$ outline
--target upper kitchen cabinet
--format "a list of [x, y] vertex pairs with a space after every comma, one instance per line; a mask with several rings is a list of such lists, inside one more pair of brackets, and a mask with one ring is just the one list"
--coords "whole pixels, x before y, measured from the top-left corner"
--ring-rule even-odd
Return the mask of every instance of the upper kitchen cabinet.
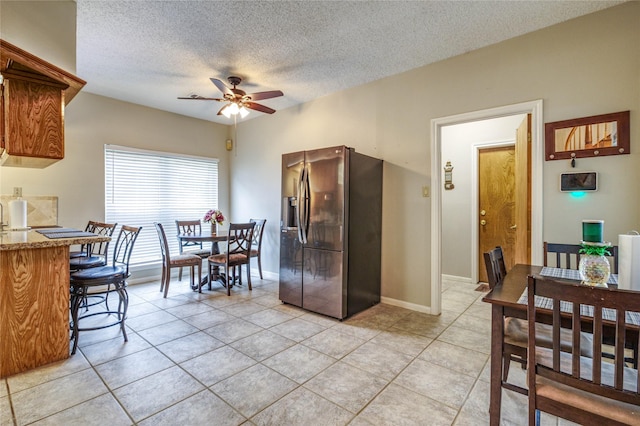
[[0, 39], [0, 73], [2, 77], [2, 95], [0, 105], [0, 133], [1, 139], [0, 143], [1, 165], [6, 166], [44, 168], [64, 157], [64, 108], [86, 83], [77, 77], [7, 42]]

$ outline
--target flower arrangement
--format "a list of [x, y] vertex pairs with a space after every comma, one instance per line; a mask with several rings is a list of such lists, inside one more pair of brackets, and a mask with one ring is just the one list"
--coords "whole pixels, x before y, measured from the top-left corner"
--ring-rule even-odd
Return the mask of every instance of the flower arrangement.
[[212, 209], [212, 210], [207, 211], [203, 219], [204, 223], [214, 223], [214, 222], [220, 225], [222, 225], [225, 219], [224, 215], [223, 214], [220, 210], [216, 209]]

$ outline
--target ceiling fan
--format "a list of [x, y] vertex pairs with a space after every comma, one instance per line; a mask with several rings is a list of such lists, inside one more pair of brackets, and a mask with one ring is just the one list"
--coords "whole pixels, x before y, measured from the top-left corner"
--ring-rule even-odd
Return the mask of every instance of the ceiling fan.
[[211, 82], [223, 93], [223, 98], [211, 98], [200, 96], [195, 94], [188, 97], [178, 97], [178, 99], [197, 100], [211, 100], [223, 102], [228, 102], [218, 111], [217, 115], [223, 115], [228, 118], [234, 115], [240, 114], [242, 118], [249, 114], [249, 109], [269, 114], [273, 114], [276, 110], [255, 102], [257, 100], [263, 100], [283, 96], [283, 92], [279, 90], [268, 91], [252, 93], [248, 94], [244, 91], [235, 87], [243, 81], [240, 77], [234, 76], [229, 76], [227, 81], [234, 87], [229, 89], [221, 80], [214, 78], [210, 78]]

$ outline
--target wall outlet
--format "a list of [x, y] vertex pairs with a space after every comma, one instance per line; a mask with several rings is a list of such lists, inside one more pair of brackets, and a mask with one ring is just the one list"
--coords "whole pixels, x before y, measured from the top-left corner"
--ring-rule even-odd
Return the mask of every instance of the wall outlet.
[[13, 190], [13, 196], [16, 197], [22, 197], [22, 188], [20, 187], [14, 187]]

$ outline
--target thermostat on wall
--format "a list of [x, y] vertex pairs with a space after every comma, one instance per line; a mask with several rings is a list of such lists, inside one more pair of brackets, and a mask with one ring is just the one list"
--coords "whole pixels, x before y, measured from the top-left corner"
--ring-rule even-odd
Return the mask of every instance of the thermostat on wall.
[[597, 191], [597, 172], [569, 172], [565, 173], [561, 173], [560, 178], [560, 192], [586, 191]]

